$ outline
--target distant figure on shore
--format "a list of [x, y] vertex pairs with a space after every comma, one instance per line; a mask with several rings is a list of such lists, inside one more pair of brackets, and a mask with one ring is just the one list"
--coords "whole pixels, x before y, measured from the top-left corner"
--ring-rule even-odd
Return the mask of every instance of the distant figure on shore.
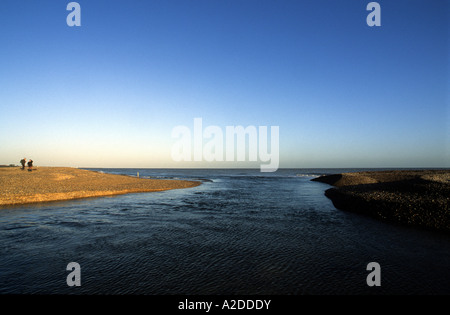
[[27, 164], [28, 164], [28, 171], [32, 171], [33, 163], [34, 162], [30, 159]]
[[22, 166], [22, 168], [20, 169], [24, 170], [25, 169], [26, 159], [27, 158], [23, 158], [20, 162]]

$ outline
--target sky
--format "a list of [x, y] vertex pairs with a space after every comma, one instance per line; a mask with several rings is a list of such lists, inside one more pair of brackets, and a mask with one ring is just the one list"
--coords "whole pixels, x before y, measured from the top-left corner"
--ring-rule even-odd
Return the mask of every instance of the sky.
[[170, 153], [179, 139], [172, 137], [172, 131], [179, 125], [194, 131], [194, 118], [202, 118], [203, 127], [216, 126], [225, 132], [226, 126], [279, 126], [279, 168], [374, 167], [450, 167], [450, 91], [449, 40], [450, 2], [446, 0], [411, 0], [379, 1], [382, 25], [369, 27], [366, 21], [368, 0], [133, 0], [121, 1], [79, 0], [81, 25], [69, 27], [66, 21], [68, 0], [2, 0], [0, 7], [0, 164], [17, 164], [24, 157], [33, 159], [36, 166], [165, 168], [192, 167], [259, 167], [259, 163], [248, 161], [174, 161]]

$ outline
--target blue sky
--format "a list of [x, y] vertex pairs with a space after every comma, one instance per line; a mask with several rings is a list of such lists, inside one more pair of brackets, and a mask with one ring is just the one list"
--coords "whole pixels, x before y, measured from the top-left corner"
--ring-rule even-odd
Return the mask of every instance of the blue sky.
[[279, 126], [280, 167], [450, 167], [449, 50], [449, 2], [445, 0], [412, 0], [378, 1], [381, 8], [381, 27], [369, 27], [366, 23], [368, 1], [354, 0], [305, 1], [257, 0], [77, 1], [81, 7], [81, 27], [69, 27], [66, 23], [68, 1], [46, 1], [3, 0], [0, 9], [0, 164], [18, 163], [22, 157], [32, 158], [37, 166], [120, 167], [243, 167], [253, 165], [246, 163], [175, 162], [170, 157], [171, 148], [176, 140], [171, 137], [172, 129], [180, 124], [193, 128], [194, 118], [201, 117], [205, 126]]

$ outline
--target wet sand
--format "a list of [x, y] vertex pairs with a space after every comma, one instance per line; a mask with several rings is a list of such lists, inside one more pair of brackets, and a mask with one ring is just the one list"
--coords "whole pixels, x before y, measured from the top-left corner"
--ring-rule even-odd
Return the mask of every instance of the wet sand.
[[17, 167], [0, 168], [0, 206], [75, 199], [92, 197], [109, 196], [130, 193], [151, 192], [194, 187], [201, 184], [196, 181], [174, 180], [146, 179], [122, 175], [106, 174], [98, 172], [73, 168], [59, 167], [39, 167], [30, 172], [27, 169], [23, 170]]
[[331, 199], [336, 208], [368, 215], [372, 217], [394, 223], [441, 231], [450, 232], [450, 170], [409, 170], [405, 171], [382, 171], [347, 173], [322, 176], [312, 180], [325, 183], [336, 187], [325, 190], [325, 195]]

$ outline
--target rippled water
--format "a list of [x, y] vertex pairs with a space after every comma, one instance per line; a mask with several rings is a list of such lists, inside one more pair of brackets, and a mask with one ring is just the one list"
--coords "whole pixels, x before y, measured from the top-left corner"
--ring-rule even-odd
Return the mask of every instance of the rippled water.
[[[313, 175], [343, 171], [339, 170], [281, 170], [275, 173], [260, 173], [256, 170], [167, 170], [101, 169], [106, 172], [134, 175], [139, 172], [141, 177], [202, 179], [204, 184], [189, 189], [60, 202], [0, 209], [0, 293], [93, 294], [450, 294], [450, 236], [432, 232], [391, 225], [359, 215], [336, 210], [324, 193], [328, 185], [310, 181]], [[370, 287], [366, 285], [367, 264], [374, 261], [381, 265], [381, 287]], [[81, 287], [68, 287], [66, 265], [73, 260], [81, 265]]]

